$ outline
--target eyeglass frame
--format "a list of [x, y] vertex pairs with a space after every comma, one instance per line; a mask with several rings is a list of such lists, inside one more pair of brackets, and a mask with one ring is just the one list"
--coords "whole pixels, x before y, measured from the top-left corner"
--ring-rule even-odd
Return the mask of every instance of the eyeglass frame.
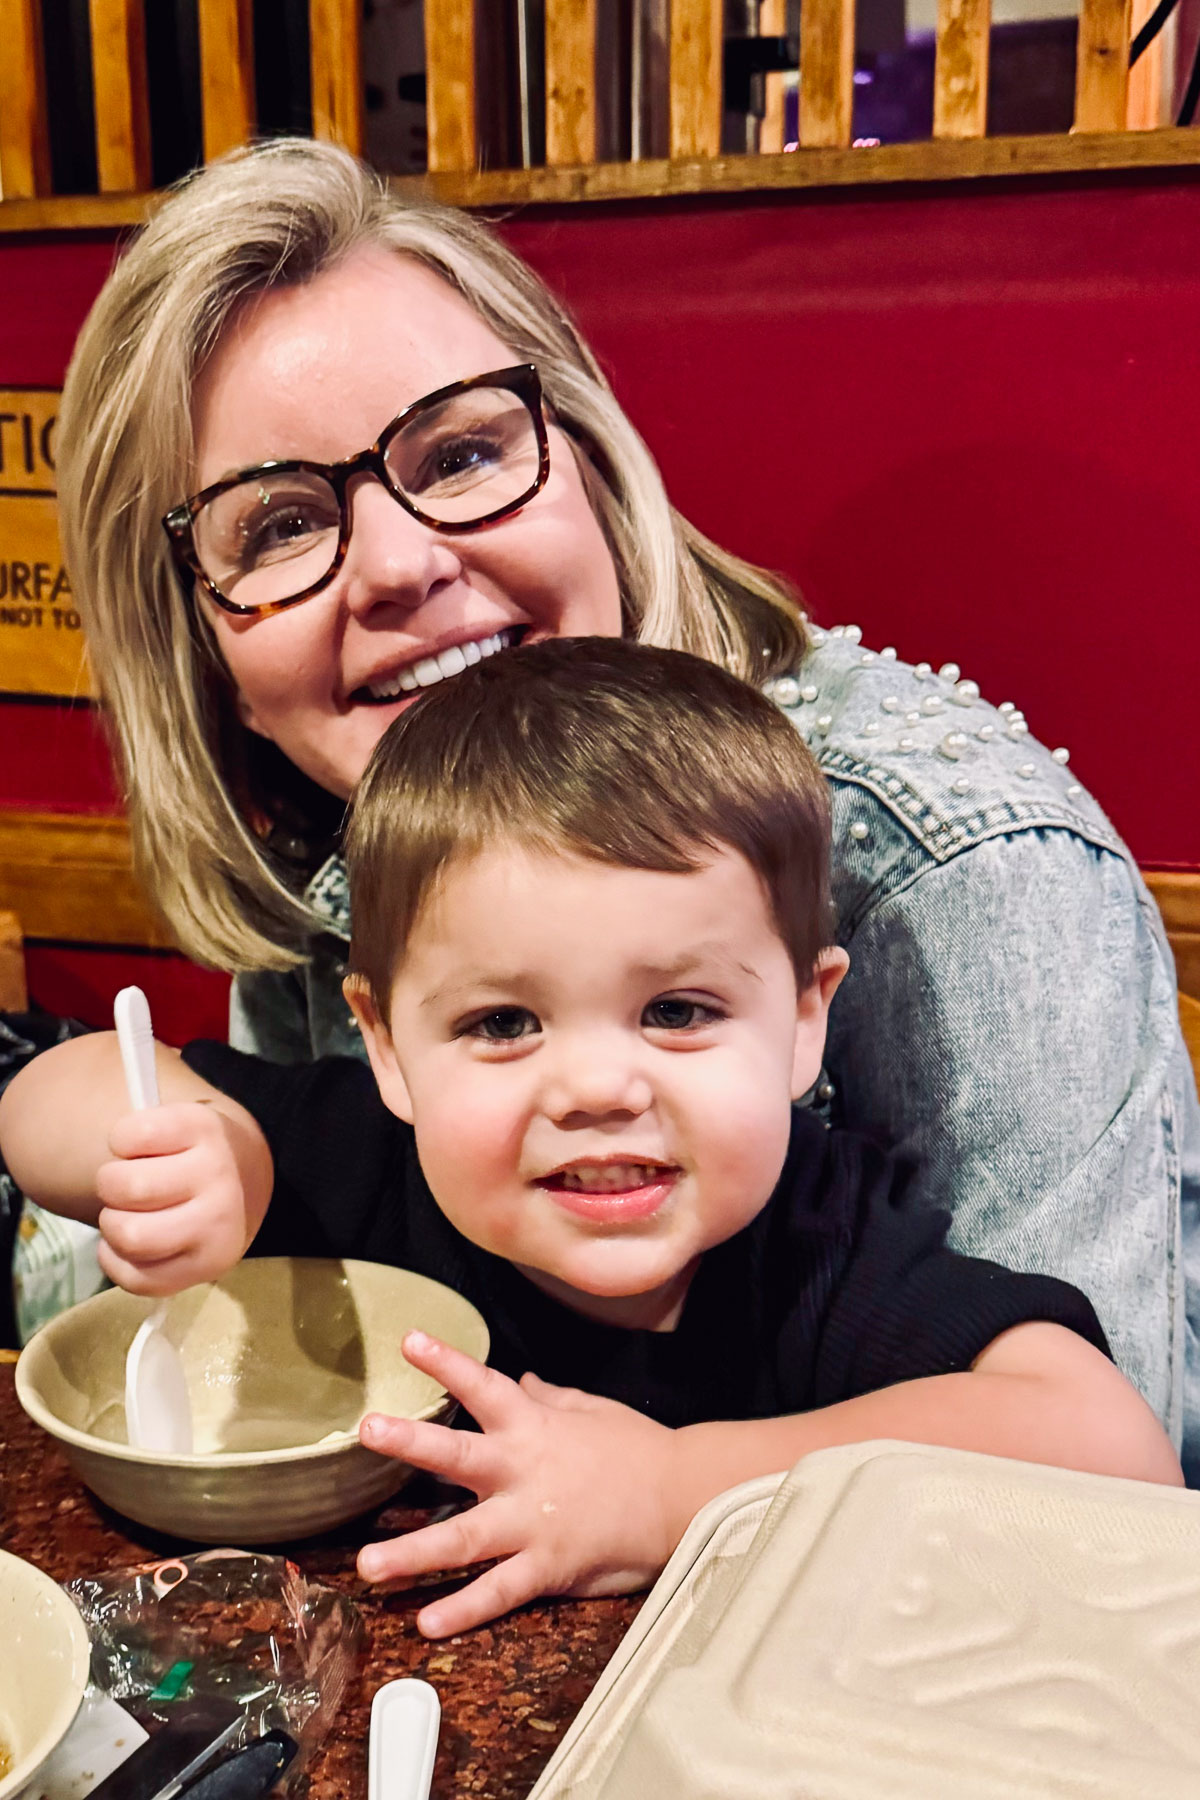
[[[194, 578], [217, 605], [235, 616], [267, 617], [301, 603], [332, 583], [344, 562], [352, 530], [347, 494], [349, 482], [360, 473], [372, 473], [394, 500], [418, 522], [442, 534], [463, 534], [507, 517], [528, 503], [545, 485], [550, 469], [549, 441], [539, 373], [535, 364], [526, 363], [458, 380], [412, 402], [390, 421], [370, 447], [331, 465], [305, 459], [274, 460], [242, 469], [204, 488], [168, 511], [161, 520], [179, 568]], [[421, 510], [410, 497], [398, 490], [387, 469], [386, 452], [399, 430], [413, 418], [457, 394], [488, 385], [518, 394], [530, 416], [538, 449], [538, 473], [523, 494], [475, 520], [453, 522], [435, 519]], [[257, 477], [303, 472], [323, 477], [333, 491], [339, 507], [339, 533], [333, 563], [323, 576], [294, 596], [258, 605], [239, 604], [221, 591], [204, 570], [195, 545], [193, 522], [202, 508], [219, 495]]]

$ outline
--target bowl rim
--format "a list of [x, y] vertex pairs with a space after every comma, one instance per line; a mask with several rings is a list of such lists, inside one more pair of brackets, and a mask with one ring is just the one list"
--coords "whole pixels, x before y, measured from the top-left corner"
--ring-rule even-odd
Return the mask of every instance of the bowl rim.
[[69, 1675], [56, 1699], [51, 1728], [41, 1743], [14, 1764], [0, 1780], [0, 1800], [26, 1786], [67, 1733], [79, 1710], [89, 1680], [91, 1647], [84, 1621], [74, 1603], [57, 1582], [36, 1564], [7, 1550], [0, 1549], [0, 1575], [6, 1564], [16, 1564], [45, 1584], [56, 1610], [73, 1642], [74, 1653]]
[[[16, 1397], [27, 1414], [55, 1440], [94, 1455], [123, 1462], [188, 1468], [199, 1471], [296, 1464], [341, 1455], [350, 1447], [361, 1450], [363, 1455], [385, 1461], [392, 1459], [361, 1444], [356, 1430], [333, 1430], [312, 1443], [262, 1450], [232, 1451], [212, 1454], [155, 1452], [95, 1436], [58, 1418], [33, 1389], [33, 1370], [52, 1339], [56, 1322], [121, 1290], [110, 1287], [45, 1322], [22, 1349], [15, 1368]], [[340, 1263], [344, 1269], [382, 1268], [451, 1294], [478, 1322], [481, 1344], [477, 1359], [485, 1362], [490, 1350], [490, 1332], [485, 1319], [473, 1303], [455, 1289], [417, 1271], [359, 1258], [310, 1258], [279, 1256], [245, 1259], [261, 1265], [316, 1261]], [[425, 1408], [403, 1416], [419, 1423], [439, 1416], [453, 1400], [441, 1386]], [[156, 1303], [149, 1297], [126, 1295], [131, 1299], [146, 1299], [147, 1310]], [[196, 1286], [219, 1287], [220, 1280]], [[4, 1800], [5, 1789], [0, 1783], [0, 1800]]]

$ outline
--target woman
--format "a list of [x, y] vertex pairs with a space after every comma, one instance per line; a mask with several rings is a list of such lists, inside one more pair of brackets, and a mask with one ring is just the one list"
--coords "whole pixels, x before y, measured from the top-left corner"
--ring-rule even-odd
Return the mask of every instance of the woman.
[[658, 473], [571, 324], [530, 272], [470, 217], [397, 201], [341, 151], [307, 142], [278, 140], [208, 168], [167, 202], [113, 273], [81, 336], [61, 410], [60, 499], [65, 541], [100, 688], [121, 748], [139, 867], [187, 952], [237, 973], [233, 1041], [283, 1060], [357, 1047], [339, 988], [349, 920], [337, 839], [344, 803], [387, 723], [415, 692], [475, 659], [539, 637], [626, 632], [707, 655], [772, 689], [818, 753], [834, 790], [839, 934], [853, 965], [834, 1015], [820, 1102], [916, 1158], [929, 1200], [952, 1206], [961, 1249], [1068, 1277], [1092, 1296], [1119, 1360], [1179, 1440], [1184, 1336], [1180, 1242], [1184, 1117], [1195, 1141], [1195, 1094], [1176, 1019], [1173, 969], [1153, 906], [1112, 826], [1061, 765], [1029, 738], [1019, 713], [994, 713], [955, 669], [908, 668], [860, 646], [856, 630], [810, 631], [781, 582], [717, 549], [670, 509]]

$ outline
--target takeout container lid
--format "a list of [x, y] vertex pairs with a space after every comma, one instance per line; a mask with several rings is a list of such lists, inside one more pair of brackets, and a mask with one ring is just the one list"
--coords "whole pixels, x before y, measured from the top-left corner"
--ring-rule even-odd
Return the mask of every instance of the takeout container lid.
[[719, 1497], [698, 1514], [529, 1800], [640, 1800], [655, 1793], [690, 1800], [1054, 1800], [1194, 1800], [1200, 1792], [1200, 1496], [1166, 1487], [909, 1444], [878, 1442], [813, 1453], [787, 1475], [758, 1479]]

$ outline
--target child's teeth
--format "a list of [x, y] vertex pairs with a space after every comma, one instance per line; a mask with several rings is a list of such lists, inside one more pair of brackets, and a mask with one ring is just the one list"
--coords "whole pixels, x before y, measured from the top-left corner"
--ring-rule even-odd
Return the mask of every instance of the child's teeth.
[[563, 1186], [573, 1191], [596, 1193], [610, 1193], [632, 1190], [649, 1184], [660, 1171], [657, 1165], [635, 1164], [608, 1164], [604, 1165], [578, 1165], [572, 1169], [564, 1171], [560, 1179]]

